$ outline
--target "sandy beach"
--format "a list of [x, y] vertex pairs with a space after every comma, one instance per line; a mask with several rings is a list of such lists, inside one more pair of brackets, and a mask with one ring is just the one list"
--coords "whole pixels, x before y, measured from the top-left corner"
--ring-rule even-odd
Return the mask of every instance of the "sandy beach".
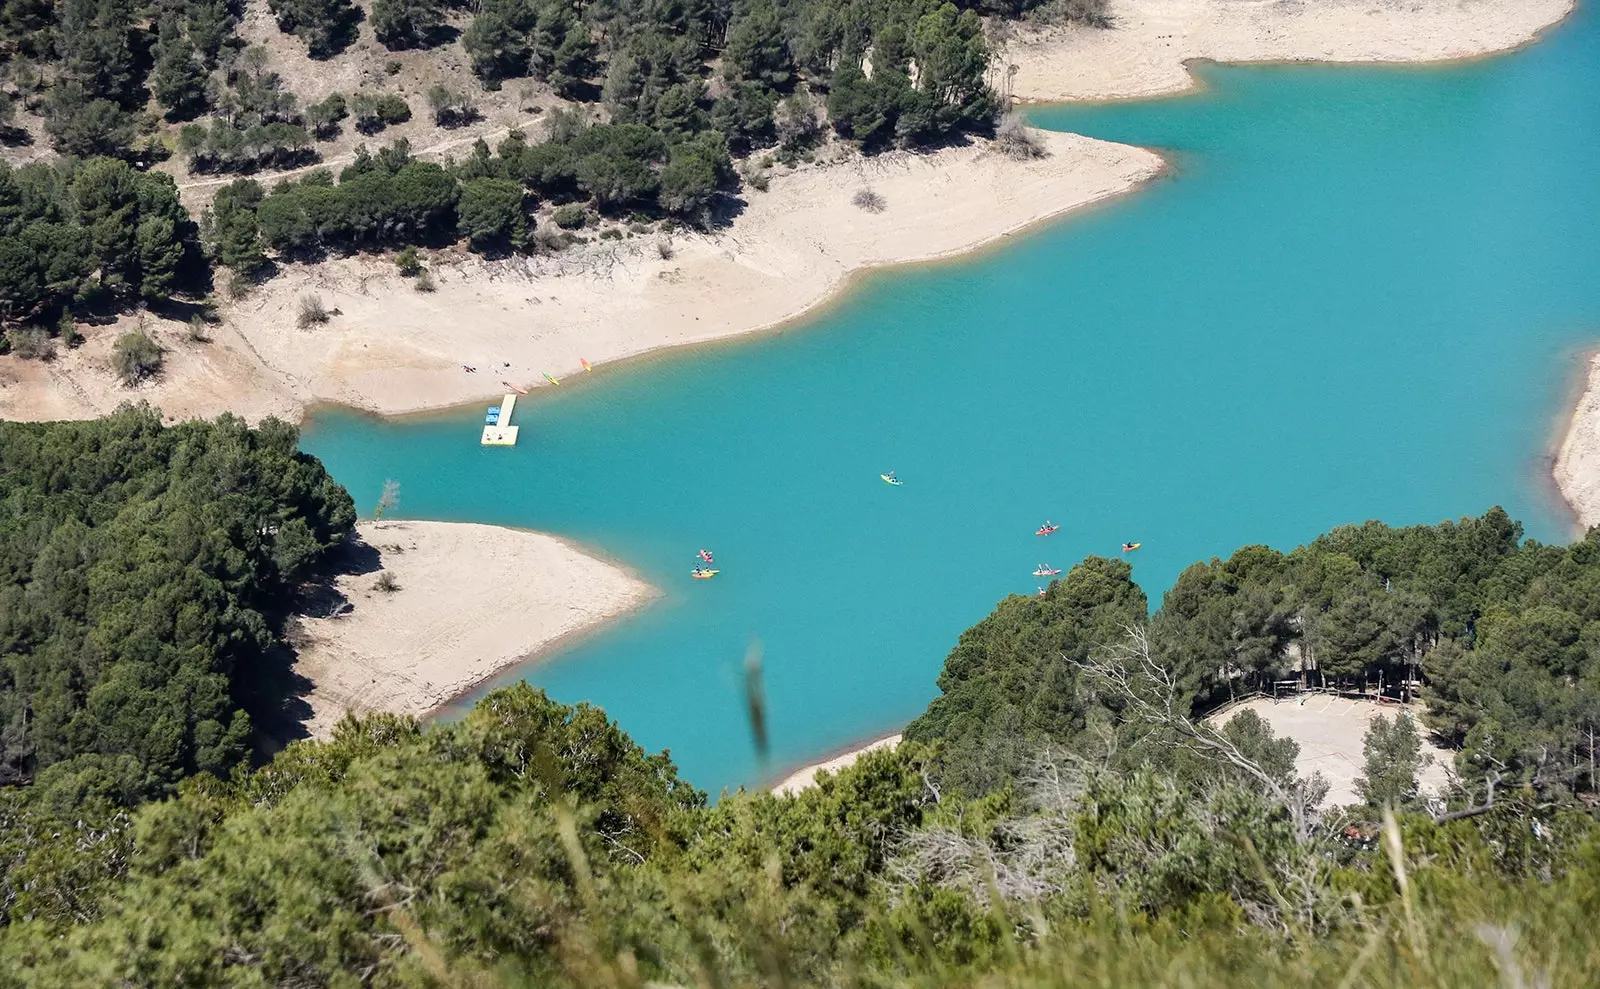
[[[537, 533], [476, 524], [400, 521], [359, 524], [360, 539], [375, 552], [381, 568], [337, 578], [337, 587], [352, 607], [337, 617], [298, 620], [290, 633], [300, 654], [295, 670], [315, 685], [305, 699], [313, 712], [306, 726], [315, 737], [324, 737], [344, 714], [380, 711], [425, 716], [508, 667], [642, 605], [658, 592], [621, 568], [594, 558], [556, 538]], [[384, 573], [392, 577], [396, 589], [387, 592], [378, 585]]]
[[1586, 529], [1600, 524], [1600, 354], [1590, 354], [1587, 359], [1587, 377], [1583, 391], [1569, 421], [1555, 461], [1554, 476], [1563, 495], [1572, 508], [1580, 526]]
[[815, 785], [817, 775], [822, 772], [837, 772], [851, 766], [864, 754], [881, 749], [894, 749], [901, 741], [902, 735], [898, 733], [877, 740], [829, 759], [806, 766], [787, 776], [771, 788], [772, 793], [778, 795], [791, 795]]
[[1003, 61], [1016, 67], [1012, 94], [1022, 101], [1039, 102], [1145, 97], [1190, 89], [1195, 84], [1186, 64], [1197, 59], [1224, 62], [1425, 62], [1482, 56], [1524, 45], [1572, 11], [1574, 0], [1126, 0], [1110, 0], [1111, 30], [1073, 26], [1041, 31], [1021, 29], [1004, 50]]

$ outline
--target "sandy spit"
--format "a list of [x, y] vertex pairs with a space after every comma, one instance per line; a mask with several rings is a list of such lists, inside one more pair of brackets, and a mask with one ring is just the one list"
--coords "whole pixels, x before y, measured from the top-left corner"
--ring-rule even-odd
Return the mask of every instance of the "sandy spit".
[[[360, 540], [377, 553], [378, 568], [337, 578], [337, 588], [353, 607], [337, 617], [298, 620], [290, 634], [300, 653], [295, 669], [315, 686], [305, 698], [312, 712], [306, 726], [314, 737], [323, 738], [346, 712], [427, 715], [502, 671], [550, 648], [559, 640], [582, 633], [638, 607], [659, 592], [618, 566], [593, 558], [553, 536], [479, 524], [405, 521], [359, 524]], [[383, 573], [391, 575], [398, 588], [387, 593], [377, 585]]]
[[1571, 416], [1553, 468], [1555, 479], [1563, 495], [1573, 510], [1581, 527], [1586, 529], [1600, 524], [1600, 353], [1588, 357], [1588, 373], [1585, 387]]
[[836, 773], [852, 765], [864, 754], [881, 749], [893, 749], [899, 745], [903, 735], [898, 733], [877, 740], [829, 759], [806, 766], [789, 775], [772, 787], [770, 792], [776, 795], [792, 795], [815, 785], [817, 775], [822, 772]]
[[1574, 10], [1575, 0], [1111, 0], [1112, 30], [1072, 26], [1042, 31], [1023, 29], [1009, 43], [1002, 57], [1016, 68], [1011, 91], [1020, 100], [1038, 102], [1146, 97], [1189, 89], [1195, 84], [1186, 64], [1196, 59], [1223, 62], [1425, 62], [1482, 56], [1524, 45]]

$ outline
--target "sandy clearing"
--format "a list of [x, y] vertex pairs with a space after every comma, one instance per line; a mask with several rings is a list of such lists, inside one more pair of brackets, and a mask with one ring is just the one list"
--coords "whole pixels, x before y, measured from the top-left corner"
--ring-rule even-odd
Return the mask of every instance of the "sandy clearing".
[[[346, 711], [426, 715], [502, 671], [544, 651], [563, 638], [582, 633], [638, 607], [659, 592], [621, 568], [588, 555], [557, 538], [539, 533], [466, 523], [405, 521], [359, 524], [362, 541], [378, 553], [382, 569], [337, 578], [337, 587], [353, 608], [339, 617], [298, 620], [292, 633], [300, 653], [295, 669], [315, 685], [306, 698], [313, 712], [307, 726], [314, 737], [325, 737]], [[392, 574], [398, 588], [388, 593], [376, 586], [382, 573]]]
[[[1293, 738], [1301, 747], [1295, 768], [1302, 777], [1319, 771], [1331, 786], [1324, 807], [1334, 807], [1359, 803], [1354, 782], [1364, 769], [1363, 739], [1371, 721], [1377, 716], [1392, 717], [1402, 709], [1397, 705], [1314, 694], [1277, 701], [1270, 698], [1254, 698], [1226, 711], [1219, 723], [1224, 724], [1243, 710], [1252, 710], [1270, 725], [1277, 736]], [[1419, 774], [1423, 792], [1433, 794], [1443, 792], [1453, 755], [1430, 744], [1424, 731], [1423, 752], [1434, 760]], [[1407, 710], [1420, 719], [1421, 705], [1414, 705]]]

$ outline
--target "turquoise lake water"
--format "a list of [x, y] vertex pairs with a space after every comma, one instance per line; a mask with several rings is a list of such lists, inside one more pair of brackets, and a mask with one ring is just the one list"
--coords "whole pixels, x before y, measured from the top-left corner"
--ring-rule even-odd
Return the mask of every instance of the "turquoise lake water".
[[[511, 451], [478, 446], [482, 407], [401, 423], [323, 411], [307, 427], [304, 442], [369, 510], [387, 477], [401, 482], [401, 516], [518, 525], [567, 535], [630, 565], [665, 592], [649, 609], [524, 672], [559, 700], [597, 702], [649, 749], [669, 748], [689, 780], [715, 793], [904, 724], [935, 695], [934, 680], [955, 637], [1008, 593], [1034, 593], [1039, 561], [1061, 567], [1136, 539], [1135, 576], [1156, 599], [1186, 564], [1260, 541], [1287, 549], [1341, 522], [1429, 523], [1504, 505], [1540, 540], [1565, 540], [1572, 526], [1547, 477], [1552, 433], [1575, 385], [1580, 351], [1600, 340], [1600, 29], [1590, 5], [1537, 46], [1493, 60], [1437, 68], [1205, 67], [1203, 93], [1158, 101], [1036, 110], [1038, 124], [1167, 149], [1176, 172], [1135, 195], [1070, 218], [968, 261], [873, 274], [843, 302], [788, 331], [604, 369], [519, 403], [520, 445]], [[742, 661], [752, 641], [762, 648], [774, 757], [758, 765], [744, 711]], [[687, 575], [698, 547], [713, 547], [722, 576], [700, 583]], [[1062, 525], [1048, 540], [1032, 534], [1047, 516]], [[906, 482], [891, 489], [877, 475], [891, 468]]]

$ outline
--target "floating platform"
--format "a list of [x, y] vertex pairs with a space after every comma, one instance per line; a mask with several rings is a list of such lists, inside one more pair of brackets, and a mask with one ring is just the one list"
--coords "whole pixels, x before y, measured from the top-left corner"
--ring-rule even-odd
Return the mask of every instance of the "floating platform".
[[481, 445], [492, 446], [515, 446], [520, 428], [510, 423], [517, 396], [509, 393], [503, 396], [501, 404], [497, 407], [491, 407], [481, 437]]

